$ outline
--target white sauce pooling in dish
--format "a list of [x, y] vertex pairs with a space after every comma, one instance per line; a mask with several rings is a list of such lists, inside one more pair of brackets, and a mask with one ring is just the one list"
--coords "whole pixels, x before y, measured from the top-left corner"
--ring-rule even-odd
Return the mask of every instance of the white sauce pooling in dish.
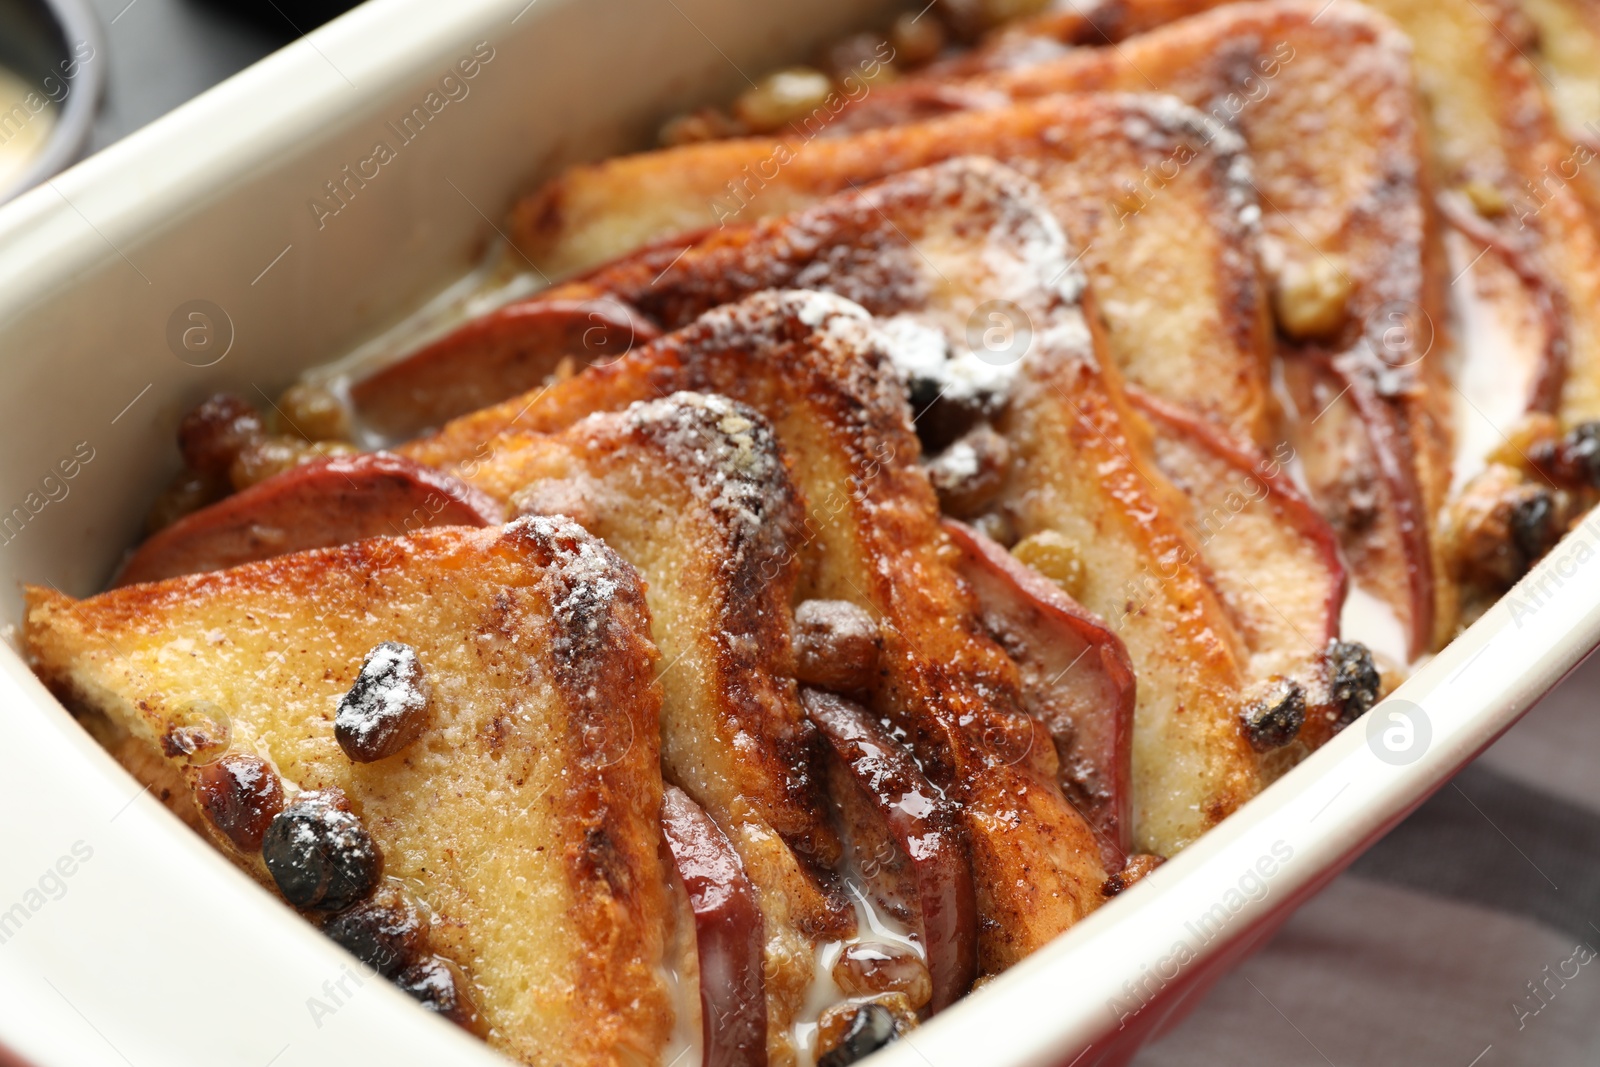
[[848, 998], [833, 979], [833, 968], [848, 946], [872, 942], [898, 948], [926, 962], [925, 949], [905, 925], [883, 911], [872, 897], [860, 889], [853, 876], [846, 876], [845, 887], [854, 903], [858, 921], [858, 931], [852, 938], [822, 943], [816, 950], [815, 971], [806, 1003], [797, 1016], [792, 1032], [798, 1067], [814, 1067], [820, 1015]]

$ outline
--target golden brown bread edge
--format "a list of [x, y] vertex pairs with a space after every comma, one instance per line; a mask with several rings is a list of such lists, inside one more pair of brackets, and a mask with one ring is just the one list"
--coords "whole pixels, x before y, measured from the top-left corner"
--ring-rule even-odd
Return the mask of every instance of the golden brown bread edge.
[[496, 441], [491, 456], [470, 468], [471, 484], [522, 514], [568, 514], [639, 570], [645, 580], [662, 689], [661, 748], [663, 773], [706, 811], [738, 851], [756, 891], [763, 920], [769, 1058], [774, 1064], [793, 1062], [792, 1026], [810, 994], [818, 945], [853, 933], [856, 914], [832, 875], [841, 853], [822, 795], [814, 734], [799, 703], [791, 642], [795, 538], [803, 526], [803, 507], [768, 423], [753, 410], [713, 395], [677, 394], [590, 416], [555, 434]]
[[[433, 916], [428, 946], [469, 973], [494, 1046], [521, 1063], [614, 1065], [656, 1058], [671, 1033], [673, 1010], [663, 978], [664, 939], [672, 921], [659, 850], [658, 695], [645, 594], [634, 570], [570, 521], [531, 519], [492, 529], [443, 528], [286, 556], [225, 571], [118, 589], [79, 602], [41, 587], [28, 587], [23, 641], [33, 669], [103, 737], [118, 758], [247, 872], [271, 889], [260, 853], [246, 854], [198, 813], [193, 791], [201, 766], [229, 752], [262, 756], [293, 788], [341, 789], [384, 855], [385, 881], [410, 886]], [[391, 639], [415, 646], [434, 694], [426, 733], [407, 750], [376, 763], [351, 763], [333, 737], [334, 709], [372, 647]]]
[[1241, 720], [1247, 691], [1246, 650], [1205, 573], [1200, 549], [1183, 521], [1188, 506], [1155, 465], [1148, 428], [1095, 364], [1081, 353], [1075, 358], [1027, 359], [996, 427], [1012, 446], [1012, 461], [998, 504], [1018, 537], [1055, 533], [1074, 545], [1083, 568], [1074, 595], [1101, 616], [1126, 645], [1136, 671], [1137, 697], [1132, 759], [1134, 847], [1173, 856], [1260, 791], [1263, 781], [1260, 763], [1244, 737]]
[[[968, 119], [922, 129], [930, 141], [971, 144], [1028, 173], [1039, 185], [1041, 204], [1087, 242], [1081, 259], [1098, 307], [1104, 347], [1126, 378], [1216, 428], [1186, 427], [1177, 438], [1218, 441], [1222, 459], [1187, 466], [1213, 475], [1180, 482], [1192, 504], [1174, 515], [1188, 526], [1207, 580], [1217, 587], [1247, 657], [1246, 706], [1284, 678], [1297, 682], [1307, 702], [1307, 729], [1296, 745], [1301, 753], [1324, 742], [1345, 712], [1334, 706], [1326, 647], [1337, 635], [1346, 579], [1327, 525], [1308, 509], [1285, 471], [1294, 449], [1273, 439], [1266, 312], [1250, 251], [1257, 211], [1239, 140], [1225, 130], [1208, 129], [1194, 110], [1145, 96], [1060, 98], [991, 115], [981, 134]], [[711, 231], [686, 248], [670, 238], [551, 292], [554, 299], [620, 300], [669, 328], [757, 288], [802, 283], [852, 298], [882, 319], [909, 314], [943, 332], [953, 351], [962, 349], [974, 314], [987, 299], [1003, 292], [1042, 336], [1063, 313], [1051, 305], [1078, 276], [1065, 268], [1073, 249], [1019, 254], [1007, 272], [973, 273], [972, 262], [994, 263], [1000, 254], [985, 245], [1034, 250], [1043, 239], [1014, 226], [1004, 237], [976, 241], [991, 213], [1006, 216], [1026, 208], [993, 208], [996, 197], [1024, 204], [1034, 197], [979, 158], [960, 157], [834, 197], [790, 216]], [[1124, 558], [1118, 587], [1149, 572], [1144, 556]], [[1130, 194], [1123, 182], [1137, 173], [1156, 183]], [[1150, 685], [1180, 684], [1164, 670], [1147, 678]], [[1105, 603], [1094, 609], [1121, 619], [1126, 606]], [[1172, 248], [1175, 231], [1193, 235], [1182, 250]], [[946, 235], [950, 230], [969, 236], [966, 248]]]
[[878, 620], [883, 641], [882, 675], [866, 702], [902, 730], [925, 773], [957, 803], [972, 863], [980, 915], [979, 960], [983, 972], [997, 972], [1022, 958], [1099, 906], [1105, 874], [1092, 833], [1058, 788], [1053, 748], [1033, 742], [1035, 726], [1022, 711], [1015, 665], [979, 627], [968, 592], [942, 557], [947, 549], [932, 488], [918, 465], [919, 449], [901, 383], [867, 314], [835, 296], [812, 292], [763, 293], [708, 313], [689, 327], [606, 366], [596, 367], [540, 393], [460, 420], [405, 450], [473, 481], [474, 465], [536, 434], [558, 431], [587, 415], [680, 390], [717, 393], [751, 406], [771, 421], [807, 505], [803, 529], [796, 533], [797, 597], [849, 601]]
[[[1270, 319], [1257, 278], [1252, 242], [1258, 213], [1241, 142], [1229, 132], [1207, 129], [1198, 112], [1152, 96], [1099, 95], [1038, 102], [997, 112], [808, 145], [794, 167], [752, 194], [736, 221], [697, 235], [685, 261], [674, 262], [686, 242], [669, 239], [589, 273], [551, 296], [611, 293], [671, 328], [757, 287], [806, 286], [816, 281], [886, 317], [938, 287], [896, 292], [897, 278], [855, 260], [827, 262], [806, 219], [785, 230], [752, 222], [781, 203], [810, 202], [906, 171], [966, 156], [992, 158], [1037, 183], [1050, 212], [1071, 237], [1103, 314], [1112, 351], [1127, 378], [1194, 406], [1232, 433], [1264, 445], [1273, 440], [1275, 414], [1269, 387]], [[610, 226], [637, 206], [622, 190], [643, 172], [686, 171], [714, 179], [744, 170], [767, 147], [759, 141], [625, 158], [565, 176], [541, 196], [581, 198], [598, 215], [603, 234], [592, 242], [581, 220], [568, 231], [530, 237], [562, 258], [593, 242], [593, 254], [616, 255], [614, 246], [599, 247]], [[976, 283], [984, 300], [1007, 297], [1007, 280], [981, 276], [934, 245], [925, 248], [940, 272], [959, 273], [964, 287]], [[853, 257], [873, 255], [860, 238], [873, 235], [894, 255], [894, 234], [872, 235], [874, 219], [854, 221]], [[952, 339], [966, 339], [967, 316], [978, 301], [941, 323]], [[842, 218], [850, 209], [842, 201], [832, 214]], [[1187, 239], [1175, 247], [1170, 234], [1184, 233]], [[898, 198], [913, 195], [901, 184]]]

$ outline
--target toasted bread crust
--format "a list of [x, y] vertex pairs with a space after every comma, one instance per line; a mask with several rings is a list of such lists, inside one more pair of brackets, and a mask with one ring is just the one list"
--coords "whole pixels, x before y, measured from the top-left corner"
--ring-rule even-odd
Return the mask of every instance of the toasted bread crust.
[[[1572, 423], [1600, 416], [1600, 279], [1600, 182], [1593, 163], [1600, 154], [1600, 139], [1584, 124], [1596, 121], [1594, 43], [1600, 40], [1600, 16], [1591, 5], [1563, 0], [1370, 0], [1368, 6], [1393, 20], [1410, 39], [1425, 96], [1433, 174], [1442, 188], [1476, 185], [1502, 200], [1509, 245], [1527, 247], [1545, 279], [1513, 295], [1503, 286], [1479, 285], [1480, 298], [1501, 306], [1507, 321], [1533, 320], [1524, 333], [1535, 349], [1530, 358], [1546, 358], [1536, 349], [1562, 343], [1570, 347], [1566, 368], [1556, 370], [1557, 388], [1548, 397], [1536, 389], [1528, 399], [1535, 408], [1554, 402], [1563, 418]], [[1085, 15], [1061, 13], [1019, 26], [1017, 35], [1043, 34], [1064, 42], [1088, 45], [1116, 42], [1217, 6], [1220, 0], [1107, 0]], [[1559, 337], [1553, 343], [1536, 307], [1545, 285], [1557, 292]], [[999, 47], [985, 66], [1006, 65]], [[1530, 57], [1542, 57], [1550, 75], [1543, 75]], [[1542, 29], [1538, 41], [1528, 28], [1530, 19]]]
[[1232, 439], [1184, 409], [1130, 387], [1127, 398], [1154, 426], [1153, 452], [1156, 463], [1189, 497], [1192, 509], [1188, 519], [1211, 581], [1242, 639], [1249, 685], [1248, 700], [1260, 699], [1263, 691], [1288, 679], [1299, 685], [1307, 707], [1305, 721], [1289, 751], [1273, 754], [1269, 773], [1279, 773], [1330, 739], [1341, 717], [1332, 690], [1327, 645], [1338, 637], [1347, 583], [1333, 530], [1295, 486], [1286, 469], [1287, 447], [1270, 456]]
[[[1408, 466], [1401, 484], [1378, 476], [1380, 504], [1340, 530], [1357, 572], [1409, 620], [1417, 652], [1446, 638], [1454, 615], [1455, 591], [1430, 531], [1448, 489], [1451, 454], [1450, 411], [1441, 359], [1424, 359], [1391, 372], [1363, 341], [1391, 307], [1422, 314], [1437, 327], [1445, 322], [1443, 254], [1427, 171], [1422, 120], [1409, 64], [1410, 44], [1388, 21], [1359, 9], [1320, 10], [1317, 4], [1279, 2], [1230, 6], [1133, 38], [1117, 49], [1080, 49], [1059, 60], [984, 77], [978, 84], [1019, 96], [1159, 86], [1236, 121], [1256, 160], [1267, 263], [1280, 272], [1332, 263], [1351, 286], [1337, 332], [1294, 347], [1311, 352], [1339, 353], [1363, 379], [1397, 372], [1414, 384], [1409, 389], [1385, 391], [1369, 413], [1390, 424], [1373, 448], [1381, 453], [1389, 439], [1403, 447]], [[1336, 452], [1344, 442], [1329, 438], [1312, 411], [1295, 425], [1302, 451]], [[1341, 480], [1313, 485], [1333, 515], [1344, 518], [1349, 491]]]
[[[1182, 522], [1188, 507], [1159, 473], [1146, 426], [1088, 359], [1044, 352], [1024, 365], [1025, 373], [999, 426], [1014, 448], [1014, 462], [1000, 505], [1020, 537], [1049, 530], [1067, 536], [1082, 552], [1086, 578], [1078, 598], [1103, 618], [1128, 646], [1139, 680], [1133, 747], [1134, 848], [1172, 856], [1257, 793], [1262, 781], [1258, 761], [1242, 737], [1238, 721], [1245, 681], [1241, 643], [1204, 572], [1201, 550]], [[1085, 507], [1085, 499], [1115, 500], [1116, 507]]]
[[[656, 240], [656, 246], [584, 277], [596, 290], [615, 292], [676, 327], [757, 277], [768, 285], [810, 284], [809, 277], [784, 278], [791, 261], [806, 258], [806, 228], [791, 233], [789, 249], [773, 238], [777, 225], [748, 227], [751, 220], [803, 209], [815, 201], [892, 175], [971, 153], [991, 156], [1038, 182], [1047, 202], [1083, 254], [1091, 285], [1107, 314], [1110, 338], [1129, 379], [1190, 398], [1207, 397], [1206, 410], [1234, 432], [1265, 445], [1271, 435], [1272, 405], [1266, 385], [1270, 324], [1252, 250], [1257, 212], [1237, 137], [1205, 128], [1202, 115], [1154, 97], [1107, 94], [1044, 100], [1000, 108], [1004, 93], [991, 92], [979, 99], [992, 109], [910, 126], [894, 126], [801, 145], [754, 140], [721, 142], [617, 159], [571, 170], [516, 208], [512, 232], [527, 255], [557, 274], [584, 270]], [[846, 295], [879, 314], [894, 314], [900, 301], [886, 271], [884, 284]], [[1202, 389], [1184, 373], [1194, 344], [1203, 346], [1191, 364], [1213, 368]], [[873, 218], [850, 222], [848, 200], [834, 210], [833, 227], [872, 228]], [[679, 263], [666, 280], [658, 277], [690, 243], [704, 263]], [[726, 176], [753, 172], [761, 179], [729, 183]], [[1175, 231], [1190, 238], [1175, 250], [1168, 237]], [[635, 191], [648, 185], [654, 195], [640, 199]], [[842, 263], [827, 274], [854, 274]]]
[[[195, 763], [234, 749], [262, 756], [295, 788], [340, 788], [385, 855], [386, 875], [411, 885], [434, 915], [429, 948], [466, 968], [477, 985], [492, 1044], [525, 1063], [617, 1064], [657, 1054], [670, 1032], [671, 1012], [661, 974], [667, 903], [659, 851], [658, 701], [643, 589], [631, 568], [572, 523], [537, 518], [490, 530], [446, 528], [287, 556], [231, 570], [118, 589], [81, 602], [30, 586], [24, 644], [36, 672], [75, 706], [105, 717], [143, 757], [194, 779]], [[376, 764], [351, 764], [333, 739], [333, 711], [371, 646], [395, 638], [414, 645], [428, 673], [436, 702], [428, 731], [411, 749]], [[269, 887], [263, 864], [207, 825], [218, 847]]]

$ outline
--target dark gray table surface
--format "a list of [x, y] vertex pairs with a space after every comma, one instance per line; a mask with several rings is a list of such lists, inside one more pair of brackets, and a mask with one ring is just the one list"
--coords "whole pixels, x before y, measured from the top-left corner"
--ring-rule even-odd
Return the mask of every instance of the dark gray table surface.
[[109, 62], [108, 82], [103, 106], [94, 130], [89, 150], [96, 151], [116, 141], [299, 36], [286, 21], [280, 30], [214, 7], [186, 0], [90, 0], [104, 24]]

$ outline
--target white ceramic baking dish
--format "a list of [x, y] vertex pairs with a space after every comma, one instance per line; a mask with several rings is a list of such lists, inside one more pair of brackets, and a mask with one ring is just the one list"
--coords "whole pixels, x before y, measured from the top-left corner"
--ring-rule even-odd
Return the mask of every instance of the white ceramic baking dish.
[[[171, 436], [181, 410], [217, 388], [273, 394], [304, 368], [336, 356], [397, 320], [475, 264], [516, 193], [563, 163], [638, 146], [672, 109], [731, 94], [752, 75], [878, 13], [848, 0], [756, 4], [713, 0], [375, 0], [0, 210], [0, 564], [6, 621], [17, 622], [21, 581], [48, 582], [77, 595], [97, 590], [137, 531], [143, 510], [177, 464]], [[83, 733], [10, 650], [0, 655], [0, 1056], [43, 1067], [493, 1063], [497, 1058], [377, 980], [358, 979], [350, 960], [184, 829]], [[1600, 640], [1600, 522], [1574, 533], [1517, 590], [1379, 709], [1344, 734], [1134, 891], [873, 1061], [880, 1067], [1013, 1067], [1121, 1062], [1353, 858], [1521, 715]], [[380, 140], [419, 106], [429, 118], [374, 176], [351, 182]], [[331, 215], [328, 182], [343, 183], [343, 206]]]

